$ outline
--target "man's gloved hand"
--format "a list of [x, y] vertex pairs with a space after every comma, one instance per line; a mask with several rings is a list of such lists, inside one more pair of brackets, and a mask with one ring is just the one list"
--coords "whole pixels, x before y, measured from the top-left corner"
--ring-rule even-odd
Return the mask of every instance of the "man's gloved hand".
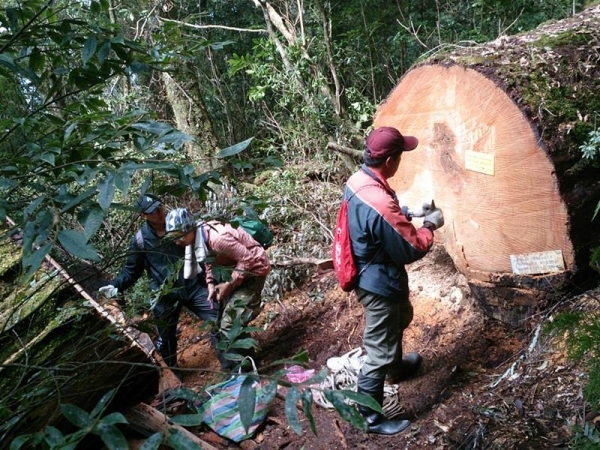
[[435, 207], [429, 211], [424, 217], [423, 225], [429, 227], [432, 231], [441, 228], [444, 224], [444, 218], [442, 210], [439, 208]]
[[423, 217], [427, 215], [434, 207], [431, 203], [424, 202], [423, 204], [413, 208], [409, 208], [407, 212], [411, 215], [411, 219], [413, 217]]
[[98, 289], [98, 293], [108, 299], [115, 298], [118, 294], [119, 293], [118, 288], [112, 285], [107, 285]]

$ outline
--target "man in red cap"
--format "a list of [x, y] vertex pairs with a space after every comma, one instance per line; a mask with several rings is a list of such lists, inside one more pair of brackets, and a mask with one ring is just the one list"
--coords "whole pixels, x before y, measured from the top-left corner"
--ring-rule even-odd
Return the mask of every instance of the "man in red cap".
[[[382, 406], [386, 375], [391, 383], [395, 383], [417, 371], [421, 362], [419, 353], [402, 354], [402, 342], [403, 332], [413, 319], [413, 309], [409, 300], [408, 279], [405, 265], [424, 257], [433, 244], [433, 231], [444, 224], [442, 211], [438, 208], [427, 208], [422, 228], [417, 229], [405, 214], [387, 180], [395, 174], [400, 165], [402, 152], [414, 150], [418, 145], [418, 138], [411, 136], [403, 136], [395, 127], [382, 127], [372, 131], [367, 137], [361, 169], [348, 179], [344, 192], [344, 198], [348, 200], [348, 221], [353, 253], [359, 274], [355, 292], [365, 311], [364, 347], [367, 355], [358, 377], [357, 386], [358, 392], [372, 397]], [[391, 420], [372, 409], [359, 404], [359, 411], [368, 424], [368, 432], [389, 435], [401, 432], [411, 423], [407, 420]]]

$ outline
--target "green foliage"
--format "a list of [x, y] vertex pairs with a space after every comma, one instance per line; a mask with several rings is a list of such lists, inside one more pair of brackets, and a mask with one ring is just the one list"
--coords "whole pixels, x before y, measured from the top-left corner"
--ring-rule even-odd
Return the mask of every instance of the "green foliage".
[[[8, 110], [0, 111], [0, 216], [10, 216], [23, 230], [23, 264], [25, 277], [31, 276], [45, 255], [59, 247], [76, 258], [99, 261], [101, 257], [92, 242], [117, 194], [128, 195], [135, 172], [158, 171], [173, 178], [180, 187], [202, 190], [211, 177], [199, 177], [178, 158], [172, 158], [191, 137], [174, 129], [168, 124], [154, 120], [151, 113], [134, 107], [116, 112], [107, 93], [126, 89], [127, 83], [134, 83], [138, 75], [161, 65], [161, 55], [149, 50], [141, 43], [126, 38], [119, 27], [87, 19], [94, 12], [102, 17], [108, 12], [108, 2], [64, 3], [30, 1], [5, 8], [0, 12], [0, 24], [8, 31], [0, 36], [0, 85], [7, 87], [15, 101]], [[128, 148], [133, 152], [128, 156], [122, 151]]]
[[116, 412], [103, 416], [107, 406], [112, 399], [116, 391], [114, 389], [109, 391], [102, 397], [93, 410], [89, 413], [76, 406], [64, 403], [60, 407], [62, 414], [79, 429], [72, 433], [65, 435], [57, 428], [49, 426], [43, 431], [27, 435], [23, 435], [13, 440], [10, 446], [10, 450], [29, 449], [54, 449], [58, 450], [75, 449], [90, 434], [99, 436], [108, 450], [121, 450], [129, 448], [127, 442], [117, 425], [128, 423], [123, 415]]
[[586, 422], [583, 427], [577, 425], [574, 427], [575, 431], [575, 435], [572, 440], [571, 447], [574, 450], [592, 450], [597, 449], [600, 444], [600, 436], [594, 424]]
[[[600, 405], [600, 315], [587, 312], [566, 312], [557, 316], [554, 321], [545, 326], [545, 331], [562, 333], [570, 357], [577, 361], [584, 361], [588, 380], [583, 392], [586, 403], [592, 405]], [[575, 428], [576, 433], [573, 439], [572, 448], [581, 449], [596, 448], [599, 441], [598, 433], [593, 424], [586, 423], [582, 429], [578, 424]]]
[[583, 159], [588, 161], [592, 164], [598, 165], [600, 161], [600, 131], [596, 128], [589, 132], [588, 139], [585, 143], [580, 146], [579, 148], [582, 154]]

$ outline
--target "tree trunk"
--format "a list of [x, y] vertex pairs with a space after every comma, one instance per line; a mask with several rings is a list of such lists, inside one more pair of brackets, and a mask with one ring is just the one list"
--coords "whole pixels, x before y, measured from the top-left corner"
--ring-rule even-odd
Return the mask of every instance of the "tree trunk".
[[164, 71], [161, 76], [167, 99], [174, 115], [175, 125], [177, 129], [192, 136], [195, 140], [185, 144], [189, 160], [197, 164], [199, 173], [214, 170], [214, 157], [218, 150], [217, 144], [208, 115], [202, 102], [200, 94], [192, 83], [182, 83]]
[[373, 127], [396, 126], [402, 133], [418, 136], [420, 144], [416, 151], [404, 153], [399, 170], [390, 183], [397, 192], [402, 203], [410, 206], [434, 199], [444, 212], [445, 226], [436, 232], [436, 241], [442, 242], [458, 269], [470, 279], [475, 291], [494, 315], [512, 322], [532, 313], [551, 293], [566, 287], [567, 282], [582, 279], [589, 267], [590, 247], [600, 245], [600, 230], [591, 223], [594, 209], [600, 200], [600, 183], [597, 168], [583, 164], [579, 148], [596, 128], [600, 102], [597, 81], [600, 77], [600, 7], [596, 6], [570, 19], [542, 26], [534, 32], [498, 39], [492, 43], [433, 56], [410, 70], [378, 109]]

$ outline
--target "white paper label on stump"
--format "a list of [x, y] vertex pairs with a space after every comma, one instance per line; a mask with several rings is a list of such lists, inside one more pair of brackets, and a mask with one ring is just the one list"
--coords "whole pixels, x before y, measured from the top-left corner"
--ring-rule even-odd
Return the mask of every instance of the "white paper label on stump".
[[465, 169], [489, 175], [495, 175], [495, 158], [493, 154], [484, 153], [480, 152], [476, 152], [467, 150], [465, 153]]
[[523, 275], [553, 273], [560, 272], [565, 270], [563, 256], [561, 250], [557, 250], [553, 251], [541, 252], [516, 255], [510, 255], [511, 264], [513, 273]]

